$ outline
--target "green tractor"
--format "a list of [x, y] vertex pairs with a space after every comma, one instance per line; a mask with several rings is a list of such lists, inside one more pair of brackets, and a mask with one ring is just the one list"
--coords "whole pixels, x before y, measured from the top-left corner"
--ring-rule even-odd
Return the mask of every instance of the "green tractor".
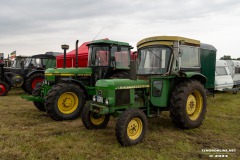
[[91, 102], [83, 108], [82, 119], [84, 126], [88, 129], [101, 129], [106, 128], [111, 116], [119, 117], [116, 124], [116, 138], [122, 146], [130, 146], [141, 142], [146, 134], [147, 128], [147, 117], [152, 117], [160, 114], [161, 111], [170, 111], [170, 116], [175, 126], [184, 129], [189, 129], [199, 127], [204, 119], [206, 110], [206, 89], [210, 90], [214, 89], [216, 54], [216, 49], [211, 45], [199, 43], [200, 41], [182, 37], [174, 36], [158, 36], [144, 39], [137, 43], [138, 53], [137, 61], [131, 61], [130, 74], [130, 79], [112, 79], [98, 80], [96, 83], [96, 92]]
[[[88, 67], [84, 68], [64, 68], [52, 68], [45, 71], [45, 79], [44, 83], [37, 86], [33, 92], [33, 96], [28, 96], [22, 97], [28, 100], [33, 101], [35, 106], [42, 111], [47, 111], [51, 118], [55, 120], [64, 120], [75, 119], [79, 116], [81, 112], [83, 107], [88, 99], [92, 99], [92, 95], [95, 94], [95, 85], [96, 81], [100, 79], [113, 78], [118, 78], [129, 77], [130, 55], [130, 51], [132, 47], [128, 43], [109, 40], [97, 40], [93, 41], [88, 44], [89, 49], [88, 58]], [[66, 66], [66, 51], [69, 47], [66, 45], [61, 45], [64, 50], [64, 66]], [[76, 56], [78, 55], [77, 51], [78, 41], [76, 43]]]

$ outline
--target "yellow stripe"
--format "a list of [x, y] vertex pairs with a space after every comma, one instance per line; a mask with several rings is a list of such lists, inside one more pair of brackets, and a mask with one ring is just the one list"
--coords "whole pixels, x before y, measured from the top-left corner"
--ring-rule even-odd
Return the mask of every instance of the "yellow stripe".
[[91, 74], [74, 74], [60, 73], [45, 73], [45, 76], [91, 76]]
[[134, 86], [124, 86], [116, 87], [116, 89], [127, 89], [140, 88], [147, 88], [150, 86], [148, 85], [136, 85]]

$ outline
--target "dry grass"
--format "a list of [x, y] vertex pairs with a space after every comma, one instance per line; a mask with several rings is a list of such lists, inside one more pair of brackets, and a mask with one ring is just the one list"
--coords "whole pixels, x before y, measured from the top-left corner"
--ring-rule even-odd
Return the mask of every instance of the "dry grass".
[[236, 149], [235, 153], [227, 153], [230, 159], [238, 159], [240, 156], [240, 124], [240, 94], [235, 95], [228, 93], [217, 93], [215, 98], [208, 97], [208, 111], [203, 125], [199, 128], [191, 130], [182, 130], [178, 129], [173, 126], [169, 117], [168, 112], [165, 112], [159, 117], [149, 119], [149, 129], [144, 142], [135, 146], [125, 148], [120, 146], [115, 139], [115, 119], [113, 119], [105, 130], [94, 131], [85, 129], [80, 118], [73, 121], [55, 122], [43, 112], [38, 111], [31, 102], [21, 99], [20, 96], [23, 92], [22, 90], [11, 90], [8, 96], [0, 97], [0, 115], [1, 119], [0, 124], [0, 159], [12, 160], [17, 159], [58, 159], [62, 160], [89, 159], [152, 159], [157, 159], [161, 160], [170, 159], [208, 159], [210, 153], [203, 153], [200, 149]]

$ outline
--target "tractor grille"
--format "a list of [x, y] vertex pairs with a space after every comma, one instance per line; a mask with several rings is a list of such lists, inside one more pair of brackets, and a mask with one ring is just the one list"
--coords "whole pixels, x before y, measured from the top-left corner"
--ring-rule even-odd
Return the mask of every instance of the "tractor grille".
[[116, 95], [115, 93], [116, 98], [115, 96], [116, 102], [116, 104], [114, 105], [118, 106], [128, 104], [130, 103], [130, 90], [128, 89], [124, 89], [126, 90], [116, 90]]

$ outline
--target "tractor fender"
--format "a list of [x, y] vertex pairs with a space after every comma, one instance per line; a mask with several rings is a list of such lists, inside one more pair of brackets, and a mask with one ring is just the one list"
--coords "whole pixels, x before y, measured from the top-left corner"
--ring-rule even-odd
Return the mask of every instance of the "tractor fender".
[[203, 75], [203, 74], [195, 72], [181, 72], [180, 76], [183, 77], [190, 79], [195, 79], [199, 81], [203, 84], [205, 84], [207, 80], [206, 76]]
[[45, 70], [34, 70], [30, 72], [26, 75], [26, 79], [27, 78], [33, 74], [38, 73], [43, 73], [44, 75]]
[[87, 98], [89, 94], [88, 91], [88, 90], [85, 85], [81, 82], [77, 80], [70, 78], [61, 78], [61, 82], [75, 83], [76, 84], [82, 88], [84, 92], [84, 93], [86, 96]]

